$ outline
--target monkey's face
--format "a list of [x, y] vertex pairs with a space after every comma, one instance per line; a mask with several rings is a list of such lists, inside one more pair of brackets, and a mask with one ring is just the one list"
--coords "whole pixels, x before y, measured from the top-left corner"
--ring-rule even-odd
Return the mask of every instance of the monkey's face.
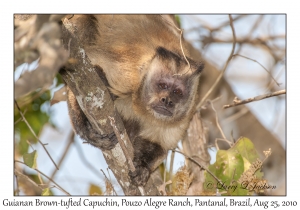
[[[195, 96], [200, 74], [203, 67], [202, 65], [197, 66], [194, 62], [190, 69], [189, 67], [184, 59], [165, 49], [159, 49], [156, 56], [151, 61], [147, 69], [147, 73], [144, 78], [141, 85], [142, 87], [139, 94], [141, 99], [142, 106], [146, 108], [145, 111], [159, 120], [168, 121], [178, 121], [184, 118], [189, 113], [193, 106]], [[177, 74], [181, 72], [181, 76]]]
[[185, 111], [181, 108], [188, 102], [188, 92], [187, 88], [186, 81], [177, 78], [177, 76], [167, 75], [163, 76], [159, 75], [152, 78], [151, 86], [146, 93], [146, 100], [149, 99], [147, 106], [149, 111], [157, 118], [166, 120], [170, 120], [176, 118], [181, 118]]

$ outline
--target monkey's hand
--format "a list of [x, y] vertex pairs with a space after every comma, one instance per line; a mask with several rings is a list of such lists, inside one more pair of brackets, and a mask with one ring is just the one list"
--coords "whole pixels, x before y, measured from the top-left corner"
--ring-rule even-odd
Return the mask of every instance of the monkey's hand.
[[133, 162], [133, 163], [135, 167], [135, 171], [133, 172], [130, 171], [129, 174], [129, 176], [133, 184], [137, 186], [144, 186], [147, 182], [149, 178], [150, 174], [150, 169], [149, 169], [145, 166], [142, 165], [137, 162]]
[[118, 142], [116, 135], [113, 133], [103, 135], [99, 134], [96, 130], [95, 131], [89, 123], [88, 125], [88, 132], [85, 132], [86, 135], [80, 135], [81, 137], [87, 140], [87, 142], [96, 147], [99, 147], [104, 150], [109, 150], [115, 147], [115, 146]]

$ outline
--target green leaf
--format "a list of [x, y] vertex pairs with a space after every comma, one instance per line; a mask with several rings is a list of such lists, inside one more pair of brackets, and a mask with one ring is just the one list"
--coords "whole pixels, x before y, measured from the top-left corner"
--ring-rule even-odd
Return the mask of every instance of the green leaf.
[[35, 149], [32, 153], [25, 153], [23, 156], [24, 162], [28, 167], [32, 168], [36, 168], [36, 163], [37, 153]]
[[[39, 97], [33, 100], [34, 97], [36, 97], [37, 92], [30, 94], [23, 99], [18, 102], [21, 106], [21, 110], [30, 126], [33, 130], [37, 136], [38, 136], [43, 127], [49, 120], [49, 114], [42, 111], [40, 107], [47, 104], [51, 98], [50, 91], [47, 91]], [[14, 110], [14, 117], [15, 121], [19, 121], [15, 125], [15, 132], [16, 150], [21, 156], [28, 152], [29, 147], [27, 141], [33, 143], [37, 143], [37, 140], [32, 133], [24, 121], [23, 122], [21, 115], [16, 107]], [[29, 103], [25, 105], [26, 101], [32, 101]]]
[[237, 191], [237, 188], [235, 187], [238, 183], [234, 182], [241, 176], [244, 170], [244, 164], [242, 156], [241, 156], [237, 150], [219, 150], [217, 153], [216, 161], [212, 166], [211, 164], [208, 168], [221, 182], [222, 183], [218, 183], [218, 181], [208, 173], [206, 171], [205, 174], [204, 190], [207, 192], [216, 192], [217, 188], [221, 192], [227, 191], [228, 193], [226, 194], [230, 195]]
[[244, 137], [240, 137], [233, 147], [230, 150], [234, 149], [238, 151], [241, 155], [242, 157], [246, 159], [251, 163], [257, 160], [258, 157], [259, 159], [259, 156], [254, 146], [254, 145], [250, 139]]
[[232, 179], [237, 180], [243, 172], [244, 170], [244, 164], [242, 156], [241, 156], [237, 150], [230, 149], [226, 151], [224, 150], [219, 150], [217, 153], [216, 161], [215, 165], [216, 169], [216, 176], [224, 182], [231, 182]]
[[45, 196], [52, 196], [53, 195], [50, 189], [49, 188], [45, 188], [42, 192], [42, 194], [40, 195]]
[[[233, 147], [227, 150], [219, 150], [216, 155], [216, 162], [207, 168], [222, 182], [218, 184], [218, 181], [208, 173], [206, 171], [205, 174], [204, 191], [211, 193], [216, 193], [217, 188], [223, 195], [250, 195], [254, 194], [243, 187], [237, 182], [243, 173], [250, 168], [250, 167], [259, 157], [254, 145], [250, 139], [244, 137], [240, 137]], [[263, 174], [259, 169], [255, 174], [258, 179], [263, 178]]]
[[[254, 146], [254, 145], [251, 140], [245, 137], [240, 137], [236, 143], [231, 149], [235, 149], [239, 151], [239, 152], [242, 156], [244, 161], [244, 171], [248, 170], [251, 164], [256, 161], [259, 157], [259, 155]], [[263, 178], [264, 173], [259, 170], [255, 172], [255, 174], [257, 178]]]

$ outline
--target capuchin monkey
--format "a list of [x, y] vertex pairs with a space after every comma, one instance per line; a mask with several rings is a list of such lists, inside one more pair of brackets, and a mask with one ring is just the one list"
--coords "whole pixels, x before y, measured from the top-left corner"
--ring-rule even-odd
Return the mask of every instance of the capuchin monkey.
[[[105, 80], [114, 99], [115, 106], [121, 116], [126, 130], [134, 148], [134, 156], [133, 161], [136, 171], [128, 173], [134, 185], [141, 186], [146, 184], [150, 175], [154, 171], [167, 155], [167, 151], [176, 147], [179, 140], [183, 139], [195, 110], [199, 77], [204, 65], [200, 62], [196, 62], [191, 59], [189, 53], [180, 41], [181, 33], [167, 16], [157, 15], [75, 15], [68, 20], [75, 25], [76, 33], [92, 64], [101, 68], [105, 75]], [[92, 144], [98, 141], [107, 141], [101, 149], [112, 149], [117, 142], [116, 135], [101, 136], [94, 130], [81, 110], [73, 93], [69, 89], [68, 94], [69, 112], [74, 129], [85, 140]]]

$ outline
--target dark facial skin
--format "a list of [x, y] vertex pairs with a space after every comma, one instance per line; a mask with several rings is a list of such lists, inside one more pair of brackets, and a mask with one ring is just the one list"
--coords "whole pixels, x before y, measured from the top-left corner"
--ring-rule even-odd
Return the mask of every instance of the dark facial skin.
[[157, 100], [156, 99], [154, 103], [150, 104], [154, 111], [158, 113], [166, 116], [170, 116], [170, 117], [174, 115], [174, 111], [176, 104], [177, 104], [186, 100], [186, 90], [185, 86], [184, 81], [176, 78], [169, 75], [166, 75], [154, 81], [153, 85], [153, 89], [156, 94]]

